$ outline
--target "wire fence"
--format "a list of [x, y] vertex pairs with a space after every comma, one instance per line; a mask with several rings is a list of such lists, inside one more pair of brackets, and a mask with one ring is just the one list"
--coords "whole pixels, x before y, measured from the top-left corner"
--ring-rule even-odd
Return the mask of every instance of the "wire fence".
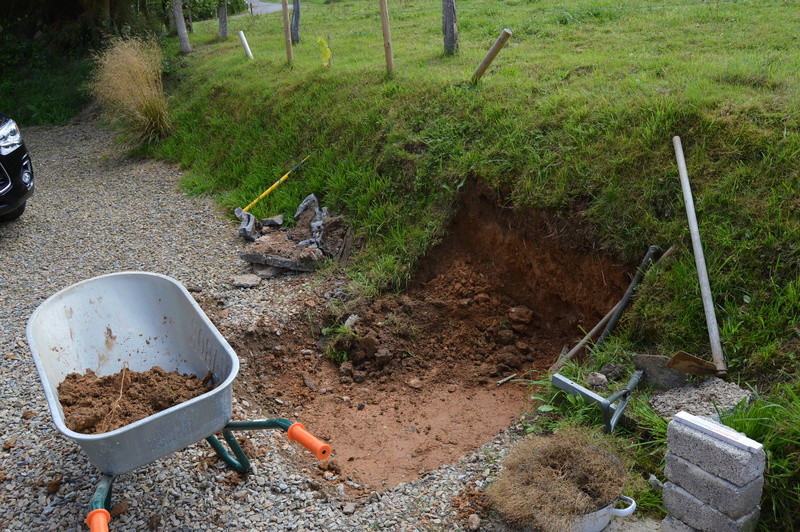
[[[469, 49], [475, 54], [475, 30], [480, 32], [479, 45], [482, 49], [490, 38], [494, 40], [501, 28], [507, 27], [513, 30], [515, 39], [541, 35], [543, 27], [551, 22], [558, 25], [600, 23], [617, 18], [613, 13], [635, 12], [649, 18], [649, 11], [672, 10], [677, 14], [684, 10], [690, 13], [693, 8], [720, 8], [711, 10], [718, 15], [725, 12], [720, 7], [738, 4], [748, 9], [778, 5], [782, 2], [771, 2], [764, 4], [747, 0], [702, 0], [653, 3], [636, 3], [632, 5], [620, 5], [620, 0], [597, 0], [590, 5], [569, 7], [548, 7], [534, 8], [517, 5], [465, 5], [466, 1], [458, 4], [456, 11], [464, 14], [466, 32], [458, 31], [464, 36], [471, 35]], [[382, 33], [388, 73], [391, 78], [394, 65], [388, 13], [391, 7], [392, 25], [405, 35], [411, 27], [417, 28], [427, 35], [444, 31], [443, 2], [434, 0], [412, 3], [402, 0], [382, 0], [369, 2], [375, 9], [366, 9], [367, 5], [311, 4], [303, 3], [301, 18], [319, 31], [320, 24], [324, 27], [323, 34], [327, 43], [338, 38], [368, 37], [373, 40], [375, 35]], [[352, 19], [356, 18], [368, 21], [357, 28], [346, 31], [336, 23], [331, 23], [331, 17]], [[491, 16], [492, 23], [485, 27], [476, 25], [476, 20]], [[379, 41], [364, 45], [372, 51]], [[286, 37], [287, 56], [290, 56], [291, 45]], [[427, 20], [436, 20], [436, 26], [428, 26]], [[479, 77], [480, 65], [473, 78], [474, 83]], [[504, 29], [506, 40], [512, 31]], [[415, 40], [421, 37], [419, 31], [415, 31]], [[449, 55], [455, 52], [445, 50], [443, 55]], [[505, 39], [494, 55], [504, 46]], [[458, 37], [456, 37], [456, 51], [458, 48]], [[509, 15], [504, 20], [503, 14]], [[382, 18], [381, 9], [385, 12]]]
[[[636, 11], [664, 9], [678, 7], [705, 6], [724, 4], [738, 3], [742, 0], [712, 0], [708, 1], [680, 2], [653, 4], [646, 4], [631, 6], [597, 6], [582, 8], [570, 8], [564, 7], [541, 9], [543, 8], [529, 8], [514, 6], [466, 6], [460, 3], [457, 7], [457, 11], [488, 12], [507, 12], [535, 14], [539, 13], [544, 14], [553, 13], [557, 14], [564, 13], [576, 14], [606, 11]], [[379, 10], [353, 10], [349, 6], [341, 7], [333, 3], [326, 6], [303, 6], [303, 14], [307, 13], [346, 16], [380, 16]], [[396, 14], [407, 14], [427, 12], [436, 12], [440, 13], [442, 8], [441, 4], [432, 4], [428, 6], [411, 8], [405, 7], [395, 8]]]

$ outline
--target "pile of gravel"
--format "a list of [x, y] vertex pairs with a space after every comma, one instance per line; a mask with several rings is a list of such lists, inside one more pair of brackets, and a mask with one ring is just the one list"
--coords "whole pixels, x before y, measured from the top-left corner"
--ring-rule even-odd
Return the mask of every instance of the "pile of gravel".
[[[83, 531], [88, 502], [100, 476], [75, 444], [56, 431], [48, 411], [40, 383], [25, 340], [26, 320], [40, 302], [64, 287], [101, 274], [129, 270], [142, 270], [171, 275], [202, 296], [224, 300], [244, 326], [250, 319], [244, 309], [267, 309], [277, 324], [291, 320], [305, 291], [314, 289], [314, 280], [272, 279], [253, 290], [235, 289], [228, 281], [244, 271], [245, 265], [236, 258], [243, 247], [236, 234], [236, 222], [217, 212], [207, 198], [188, 198], [177, 190], [178, 169], [156, 161], [123, 159], [110, 141], [111, 134], [90, 122], [55, 128], [33, 128], [23, 131], [35, 165], [37, 190], [20, 220], [0, 226], [0, 256], [4, 257], [0, 278], [0, 503], [0, 529]], [[416, 480], [361, 500], [349, 500], [344, 493], [311, 481], [312, 462], [302, 460], [282, 434], [264, 431], [247, 433], [255, 447], [264, 450], [264, 456], [253, 460], [254, 472], [244, 479], [221, 466], [203, 441], [116, 479], [113, 500], [123, 512], [112, 521], [112, 530], [376, 530], [458, 530], [469, 525], [463, 515], [457, 520], [452, 499], [468, 486], [481, 487], [494, 472], [509, 439], [520, 434], [513, 427], [473, 454]], [[242, 418], [257, 417], [247, 404], [234, 402], [234, 415]], [[484, 523], [481, 530], [501, 530], [503, 525]]]

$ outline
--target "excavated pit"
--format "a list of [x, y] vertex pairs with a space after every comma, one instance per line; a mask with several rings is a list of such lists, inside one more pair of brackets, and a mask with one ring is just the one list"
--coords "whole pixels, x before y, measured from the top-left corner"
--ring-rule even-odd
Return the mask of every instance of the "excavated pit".
[[564, 346], [571, 346], [617, 302], [627, 286], [629, 269], [593, 247], [590, 232], [579, 216], [561, 217], [499, 209], [490, 191], [473, 185], [465, 192], [445, 240], [424, 259], [408, 292], [358, 304], [351, 314], [359, 316], [352, 328], [355, 337], [342, 343], [349, 351], [350, 361], [339, 366], [309, 354], [319, 339], [297, 333], [292, 337], [281, 337], [279, 354], [270, 345], [236, 344], [237, 350], [265, 353], [258, 357], [248, 357], [249, 370], [241, 377], [263, 389], [263, 382], [280, 382], [280, 405], [334, 446], [334, 463], [318, 475], [334, 483], [350, 478], [365, 491], [386, 489], [450, 462], [482, 445], [515, 420], [529, 404], [526, 385], [512, 381], [497, 387], [496, 382], [513, 373], [532, 380], [553, 363]]

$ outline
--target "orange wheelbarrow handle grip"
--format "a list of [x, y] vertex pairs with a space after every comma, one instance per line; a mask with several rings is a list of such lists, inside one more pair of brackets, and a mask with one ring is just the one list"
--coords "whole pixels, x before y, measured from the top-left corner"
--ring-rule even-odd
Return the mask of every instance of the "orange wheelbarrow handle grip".
[[331, 446], [307, 431], [301, 423], [293, 423], [287, 431], [287, 436], [290, 441], [296, 441], [313, 453], [318, 459], [323, 460], [329, 458], [331, 453]]
[[88, 514], [85, 521], [91, 532], [108, 532], [109, 530], [108, 525], [111, 520], [111, 515], [106, 509], [95, 509]]

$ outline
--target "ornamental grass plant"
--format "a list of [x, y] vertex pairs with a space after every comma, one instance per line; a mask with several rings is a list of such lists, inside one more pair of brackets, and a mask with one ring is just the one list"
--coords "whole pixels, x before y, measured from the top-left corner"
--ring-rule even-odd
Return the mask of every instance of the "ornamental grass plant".
[[162, 53], [157, 41], [140, 38], [113, 38], [107, 48], [96, 56], [97, 65], [94, 76], [90, 83], [91, 91], [101, 104], [111, 121], [119, 125], [125, 139], [135, 145], [152, 144], [166, 137], [169, 133], [172, 127], [162, 83]]

